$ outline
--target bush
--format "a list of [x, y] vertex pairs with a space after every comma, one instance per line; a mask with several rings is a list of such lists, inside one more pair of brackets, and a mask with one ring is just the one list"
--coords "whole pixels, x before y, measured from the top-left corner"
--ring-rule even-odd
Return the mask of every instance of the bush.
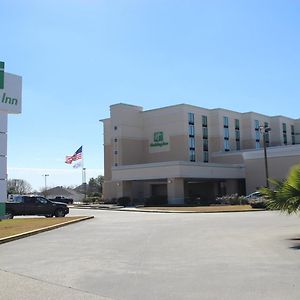
[[168, 204], [167, 197], [165, 196], [151, 196], [151, 197], [145, 200], [145, 204], [146, 206], [150, 206], [167, 205]]
[[122, 197], [118, 198], [117, 204], [121, 206], [127, 206], [129, 205], [131, 201], [130, 197]]
[[101, 198], [99, 197], [85, 197], [87, 198], [83, 199], [83, 203], [86, 204], [92, 204], [99, 203], [101, 202]]
[[199, 197], [187, 197], [189, 198], [185, 198], [185, 203], [186, 205], [197, 206], [208, 206], [212, 204], [215, 204], [215, 200], [207, 199], [202, 199]]
[[117, 204], [117, 199], [116, 198], [112, 198], [110, 199], [104, 199], [103, 202], [105, 204]]
[[238, 196], [238, 194], [233, 194], [231, 195], [226, 195], [221, 197], [217, 197], [216, 200], [216, 204], [227, 205], [244, 205], [249, 204], [248, 199], [243, 196]]

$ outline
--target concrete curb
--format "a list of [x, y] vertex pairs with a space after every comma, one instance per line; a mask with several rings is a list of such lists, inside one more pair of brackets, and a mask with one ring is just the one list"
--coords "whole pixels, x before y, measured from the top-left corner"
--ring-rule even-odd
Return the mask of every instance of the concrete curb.
[[[243, 210], [237, 211], [239, 210], [218, 211], [184, 211], [166, 210], [149, 210], [138, 208], [134, 209], [136, 208], [131, 209], [129, 208], [111, 208], [93, 207], [89, 207], [88, 209], [111, 211], [118, 211], [135, 212], [154, 213], [206, 213], [204, 214], [213, 213], [232, 213], [247, 212], [251, 212], [266, 211], [263, 209], [255, 209]], [[77, 207], [76, 209], [80, 209], [82, 208]], [[82, 209], [87, 209], [87, 207], [83, 208]]]
[[94, 218], [94, 216], [86, 216], [88, 217], [83, 217], [75, 220], [67, 221], [63, 223], [53, 225], [30, 231], [18, 234], [0, 239], [0, 244], [1, 244], [16, 240], [30, 236], [40, 233], [48, 231], [65, 226], [71, 224], [87, 220]]

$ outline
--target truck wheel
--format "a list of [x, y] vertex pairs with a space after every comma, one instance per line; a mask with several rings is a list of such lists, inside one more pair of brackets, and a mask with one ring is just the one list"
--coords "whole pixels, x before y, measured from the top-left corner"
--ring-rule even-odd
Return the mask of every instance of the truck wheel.
[[59, 209], [55, 211], [55, 217], [64, 217], [65, 215], [64, 211], [60, 209]]
[[14, 216], [12, 212], [9, 212], [6, 214], [8, 219], [13, 219]]

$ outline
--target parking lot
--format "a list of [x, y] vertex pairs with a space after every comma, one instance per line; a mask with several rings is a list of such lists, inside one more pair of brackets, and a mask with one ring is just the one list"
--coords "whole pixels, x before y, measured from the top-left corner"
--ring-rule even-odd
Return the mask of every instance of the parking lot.
[[5, 244], [0, 246], [0, 299], [162, 299], [292, 299], [300, 299], [300, 216], [287, 216], [271, 211], [232, 213], [191, 214], [187, 213], [173, 214], [71, 209], [71, 215], [95, 215], [94, 219], [71, 225]]

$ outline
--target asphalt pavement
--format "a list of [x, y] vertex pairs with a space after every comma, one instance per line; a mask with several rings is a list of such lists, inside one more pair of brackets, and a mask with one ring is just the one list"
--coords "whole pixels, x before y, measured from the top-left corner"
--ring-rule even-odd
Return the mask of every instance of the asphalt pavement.
[[88, 220], [19, 240], [0, 245], [0, 299], [124, 299], [141, 299], [145, 300], [162, 299], [182, 300], [187, 299], [216, 299], [245, 300], [261, 299], [265, 300], [300, 299], [300, 216], [288, 216], [269, 211], [236, 213], [194, 214], [173, 214], [94, 210], [81, 210], [71, 209], [71, 215], [95, 215], [94, 219]]

